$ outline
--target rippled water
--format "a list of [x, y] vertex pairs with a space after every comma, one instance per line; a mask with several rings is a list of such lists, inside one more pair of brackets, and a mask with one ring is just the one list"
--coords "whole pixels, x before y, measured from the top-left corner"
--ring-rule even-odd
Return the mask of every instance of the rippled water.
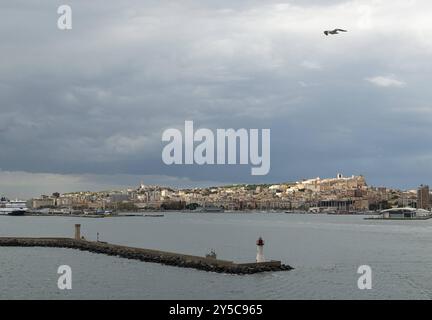
[[[0, 236], [72, 236], [74, 223], [81, 223], [83, 235], [93, 241], [99, 231], [101, 241], [199, 255], [204, 255], [213, 247], [219, 258], [247, 262], [255, 261], [255, 240], [261, 235], [266, 242], [264, 251], [267, 259], [280, 260], [295, 267], [293, 271], [257, 274], [244, 276], [219, 274], [137, 261], [66, 249], [40, 248], [0, 248], [0, 299], [27, 299], [107, 299], [111, 298], [122, 299], [428, 299], [432, 298], [432, 220], [422, 221], [377, 221], [363, 220], [363, 216], [304, 215], [277, 213], [267, 214], [235, 214], [169, 213], [162, 217], [114, 217], [102, 219], [53, 217], [0, 217]], [[73, 273], [73, 290], [60, 291], [57, 287], [57, 267], [64, 264], [70, 265]], [[365, 264], [371, 266], [373, 273], [373, 290], [359, 290], [357, 286], [357, 267]]]

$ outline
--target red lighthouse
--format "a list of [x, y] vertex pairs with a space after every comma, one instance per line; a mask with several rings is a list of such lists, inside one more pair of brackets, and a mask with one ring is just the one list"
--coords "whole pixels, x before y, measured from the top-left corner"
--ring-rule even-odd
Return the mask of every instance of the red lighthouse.
[[263, 252], [264, 241], [260, 236], [259, 238], [256, 242], [257, 248], [257, 252], [256, 261], [257, 263], [264, 262], [265, 262], [265, 260]]

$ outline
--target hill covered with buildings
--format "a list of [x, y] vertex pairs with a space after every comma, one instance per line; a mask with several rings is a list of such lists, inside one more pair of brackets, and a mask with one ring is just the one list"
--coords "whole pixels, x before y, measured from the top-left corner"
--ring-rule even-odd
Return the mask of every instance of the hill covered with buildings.
[[422, 186], [417, 190], [408, 190], [404, 191], [390, 188], [369, 186], [363, 176], [354, 176], [346, 177], [338, 174], [333, 178], [321, 178], [305, 179], [300, 181], [274, 184], [241, 184], [200, 188], [178, 189], [169, 187], [146, 185], [142, 183], [137, 187], [124, 190], [100, 191], [101, 192], [82, 191], [62, 194], [56, 193], [49, 196], [45, 195], [30, 200], [32, 209], [51, 208], [65, 209], [112, 210], [123, 211], [168, 209], [177, 210], [193, 209], [199, 206], [211, 206], [222, 207], [227, 210], [301, 210], [318, 211], [335, 210], [339, 212], [348, 211], [362, 211], [384, 209], [397, 206], [418, 206], [430, 210], [430, 194], [428, 186]]

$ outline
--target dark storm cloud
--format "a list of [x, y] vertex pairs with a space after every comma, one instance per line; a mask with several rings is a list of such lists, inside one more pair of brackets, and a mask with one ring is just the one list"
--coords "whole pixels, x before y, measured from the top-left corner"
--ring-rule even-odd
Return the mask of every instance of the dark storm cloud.
[[[412, 186], [432, 179], [432, 173], [427, 164], [432, 155], [426, 146], [431, 137], [431, 95], [428, 85], [432, 73], [430, 61], [432, 25], [424, 14], [431, 6], [427, 1], [382, 3], [374, 1], [187, 1], [171, 2], [131, 1], [73, 1], [73, 31], [59, 31], [56, 26], [58, 1], [17, 1], [0, 5], [0, 148], [0, 168], [9, 172], [47, 173], [80, 175], [125, 176], [143, 175], [185, 177], [194, 181], [242, 182], [295, 180], [302, 177], [334, 175], [338, 171], [363, 174], [375, 184], [390, 183], [397, 186]], [[196, 126], [212, 128], [272, 128], [272, 171], [267, 177], [250, 177], [250, 167], [209, 167], [165, 166], [161, 160], [161, 135], [164, 129], [183, 126], [185, 120], [194, 120]], [[322, 30], [332, 26], [348, 28], [349, 32], [337, 37], [323, 37]]]

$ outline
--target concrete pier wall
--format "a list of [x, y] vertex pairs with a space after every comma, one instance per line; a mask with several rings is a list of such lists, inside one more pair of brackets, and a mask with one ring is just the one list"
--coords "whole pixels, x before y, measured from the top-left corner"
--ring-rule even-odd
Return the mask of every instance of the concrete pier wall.
[[181, 267], [193, 268], [201, 270], [223, 273], [240, 274], [249, 274], [268, 271], [280, 271], [289, 270], [294, 269], [288, 265], [284, 265], [279, 261], [273, 261], [258, 263], [254, 263], [238, 264], [231, 261], [175, 253], [163, 251], [131, 247], [118, 245], [101, 242], [88, 241], [79, 239], [67, 238], [36, 238], [14, 237], [0, 237], [0, 246], [23, 247], [45, 247], [68, 248], [115, 256], [149, 262], [152, 262]]

